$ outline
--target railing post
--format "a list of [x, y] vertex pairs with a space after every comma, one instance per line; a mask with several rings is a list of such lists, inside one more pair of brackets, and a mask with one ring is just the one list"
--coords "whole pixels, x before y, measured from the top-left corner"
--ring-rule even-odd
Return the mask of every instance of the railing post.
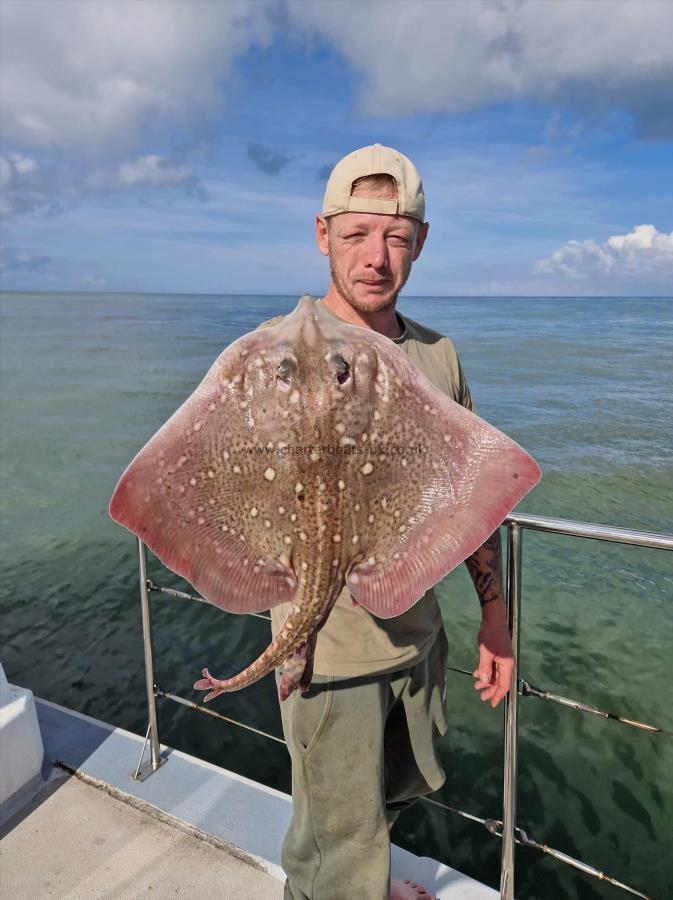
[[[162, 763], [157, 722], [156, 701], [154, 681], [152, 643], [151, 638], [151, 618], [148, 586], [146, 548], [142, 540], [138, 539], [140, 594], [143, 636], [146, 688], [148, 711], [148, 728], [145, 744], [149, 738], [150, 750], [150, 760], [151, 772], [156, 771]], [[145, 746], [144, 744], [140, 760], [133, 776], [136, 780], [142, 780], [144, 776], [141, 767]]]
[[506, 605], [515, 659], [511, 688], [505, 698], [503, 802], [500, 894], [501, 900], [514, 900], [514, 873], [517, 779], [517, 745], [518, 729], [517, 712], [518, 690], [519, 629], [521, 587], [522, 531], [518, 523], [507, 521], [508, 528]]

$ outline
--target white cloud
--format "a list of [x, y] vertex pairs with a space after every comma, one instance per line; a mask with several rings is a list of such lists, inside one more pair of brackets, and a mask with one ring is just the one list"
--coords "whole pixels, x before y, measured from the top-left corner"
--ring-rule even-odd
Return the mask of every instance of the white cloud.
[[156, 154], [144, 156], [130, 162], [123, 163], [119, 169], [119, 178], [120, 184], [128, 186], [147, 185], [156, 186], [173, 186], [182, 184], [188, 179], [193, 177], [189, 169], [185, 165], [175, 166], [168, 165]]
[[458, 112], [497, 102], [527, 98], [599, 111], [617, 108], [632, 111], [642, 132], [660, 136], [673, 134], [670, 84], [673, 77], [673, 3], [656, 0], [593, 2], [582, 0], [460, 0], [414, 3], [397, 0], [285, 0], [136, 0], [127, 3], [116, 0], [3, 0], [0, 58], [2, 62], [0, 90], [5, 138], [29, 146], [122, 155], [129, 155], [141, 140], [172, 126], [192, 125], [219, 111], [235, 60], [252, 47], [286, 39], [286, 31], [271, 23], [280, 8], [288, 8], [295, 34], [326, 38], [364, 77], [361, 102], [367, 113], [397, 116], [417, 112]]
[[8, 217], [18, 214], [38, 211], [49, 214], [60, 211], [62, 206], [53, 198], [51, 189], [46, 186], [44, 174], [34, 160], [16, 153], [0, 157], [0, 216]]
[[626, 109], [634, 114], [642, 132], [656, 136], [673, 135], [673, 113], [670, 87], [673, 76], [673, 3], [656, 0], [593, 2], [582, 0], [471, 0], [460, 2], [413, 3], [388, 0], [325, 2], [321, 0], [287, 0], [294, 19], [309, 35], [316, 33], [332, 42], [365, 79], [361, 101], [365, 112], [376, 115], [397, 115], [418, 112], [458, 112], [497, 102], [527, 98], [555, 102], [592, 111]]
[[255, 43], [264, 45], [270, 41], [267, 0], [229, 0], [222, 2], [163, 0], [136, 0], [126, 3], [110, 0], [83, 2], [79, 0], [3, 0], [0, 57], [3, 63], [0, 90], [5, 138], [20, 141], [25, 145], [83, 151], [129, 152], [143, 132], [157, 133], [164, 126], [184, 123], [217, 108], [221, 100], [221, 81], [229, 74], [233, 60]]
[[633, 231], [625, 235], [614, 235], [600, 245], [591, 240], [581, 241], [570, 240], [547, 258], [536, 263], [532, 274], [543, 276], [556, 275], [575, 283], [590, 281], [601, 283], [628, 283], [634, 280], [645, 280], [649, 283], [673, 285], [673, 233], [660, 233], [653, 225], [643, 224], [635, 227]]
[[42, 274], [48, 272], [51, 266], [52, 261], [49, 256], [41, 255], [36, 255], [22, 248], [10, 247], [0, 247], [0, 274], [4, 278], [7, 274], [26, 273], [38, 273]]
[[90, 163], [84, 162], [78, 165], [62, 164], [38, 166], [34, 160], [14, 153], [6, 157], [0, 156], [0, 214], [6, 217], [35, 213], [51, 215], [60, 213], [78, 203], [86, 195], [122, 189], [139, 191], [174, 190], [200, 200], [206, 199], [207, 193], [198, 177], [185, 164], [173, 164], [157, 154], [150, 154], [103, 168], [89, 169]]
[[107, 190], [117, 188], [136, 189], [149, 188], [154, 189], [171, 188], [178, 189], [204, 200], [206, 193], [201, 183], [188, 166], [181, 164], [171, 164], [157, 154], [148, 154], [119, 164], [115, 169], [97, 170], [86, 178], [87, 187], [92, 190]]

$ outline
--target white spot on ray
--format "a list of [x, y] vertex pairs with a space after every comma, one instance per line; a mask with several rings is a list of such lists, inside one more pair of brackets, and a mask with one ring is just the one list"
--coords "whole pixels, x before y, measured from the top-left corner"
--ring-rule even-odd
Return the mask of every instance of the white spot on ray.
[[298, 481], [295, 485], [295, 492], [296, 494], [300, 494], [304, 489], [303, 483], [299, 482]]
[[371, 556], [373, 557], [369, 557], [367, 561], [369, 565], [373, 565], [377, 562], [376, 561], [375, 557]]
[[341, 542], [341, 535], [339, 534], [335, 534], [332, 538], [333, 542], [337, 543]]
[[209, 469], [207, 472], [208, 477], [212, 479], [216, 478], [215, 477], [215, 474], [213, 470]]
[[305, 571], [308, 569], [308, 564], [306, 561], [302, 561], [301, 566], [302, 570]]
[[339, 479], [338, 484], [338, 488], [340, 491], [345, 489], [345, 482], [341, 479]]
[[193, 427], [193, 431], [196, 432], [200, 431], [201, 428], [203, 423], [200, 421], [198, 421], [194, 423]]
[[367, 461], [361, 469], [362, 473], [365, 475], [370, 474], [373, 470], [373, 466], [371, 462]]
[[378, 410], [374, 410], [373, 416], [374, 420], [379, 420], [381, 417], [380, 413]]
[[268, 467], [264, 473], [264, 478], [269, 481], [273, 481], [275, 479], [276, 473], [272, 467]]
[[270, 528], [272, 524], [270, 520], [269, 519], [265, 519], [264, 522], [265, 527]]
[[353, 535], [352, 539], [352, 543], [355, 544], [357, 544], [359, 540], [359, 535]]
[[241, 469], [239, 465], [234, 465], [233, 467], [233, 471], [235, 474], [239, 474], [241, 473]]
[[293, 404], [298, 404], [299, 400], [299, 391], [295, 388], [290, 396], [289, 401], [289, 402]]
[[285, 513], [285, 507], [281, 505], [281, 506], [278, 507], [278, 511], [281, 515]]
[[351, 437], [345, 435], [340, 438], [339, 443], [342, 446], [353, 445], [357, 442]]
[[290, 536], [286, 535], [283, 538], [283, 540], [286, 545], [290, 545], [292, 542], [292, 540]]
[[375, 518], [373, 514], [369, 514], [368, 517], [368, 521], [370, 524], [373, 523]]
[[252, 507], [250, 511], [250, 516], [254, 518], [255, 517], [257, 516], [258, 512], [257, 508], [256, 507]]
[[195, 486], [197, 482], [196, 480], [197, 479], [193, 477], [191, 478], [190, 478], [189, 482], [191, 486]]
[[339, 422], [335, 424], [335, 429], [340, 435], [344, 432], [346, 427], [344, 423], [343, 422]]

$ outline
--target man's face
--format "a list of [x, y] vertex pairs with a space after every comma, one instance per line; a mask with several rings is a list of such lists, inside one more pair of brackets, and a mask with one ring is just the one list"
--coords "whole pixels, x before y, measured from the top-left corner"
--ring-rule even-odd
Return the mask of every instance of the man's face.
[[395, 303], [398, 293], [407, 281], [413, 262], [420, 254], [427, 232], [428, 226], [406, 216], [348, 212], [325, 219], [321, 216], [317, 217], [317, 237], [321, 251], [329, 256], [332, 281], [340, 294], [353, 308], [362, 313], [379, 311]]

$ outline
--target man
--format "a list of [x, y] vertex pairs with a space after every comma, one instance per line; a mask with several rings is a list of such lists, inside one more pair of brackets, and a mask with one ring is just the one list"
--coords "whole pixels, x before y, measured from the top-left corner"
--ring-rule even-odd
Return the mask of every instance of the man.
[[[317, 639], [313, 681], [307, 693], [294, 692], [281, 706], [283, 727], [292, 761], [293, 818], [284, 843], [282, 861], [286, 873], [285, 900], [416, 900], [430, 895], [413, 882], [390, 882], [390, 829], [401, 809], [443, 785], [444, 775], [435, 754], [435, 743], [447, 727], [444, 711], [447, 642], [436, 598], [432, 589], [408, 611], [395, 619], [379, 620], [354, 603], [345, 587]], [[447, 338], [395, 312], [397, 298], [423, 248], [428, 233], [421, 180], [412, 162], [399, 152], [378, 144], [353, 152], [336, 164], [327, 184], [322, 214], [316, 216], [316, 237], [320, 251], [329, 258], [331, 282], [320, 304], [324, 309], [345, 322], [374, 330], [392, 339], [437, 387], [471, 410], [471, 396], [453, 345]], [[479, 665], [473, 674], [481, 699], [497, 706], [511, 686], [513, 655], [504, 606], [500, 539], [498, 530], [466, 562], [482, 606], [482, 622], [478, 635]], [[285, 607], [271, 610], [274, 636], [285, 619]]]

